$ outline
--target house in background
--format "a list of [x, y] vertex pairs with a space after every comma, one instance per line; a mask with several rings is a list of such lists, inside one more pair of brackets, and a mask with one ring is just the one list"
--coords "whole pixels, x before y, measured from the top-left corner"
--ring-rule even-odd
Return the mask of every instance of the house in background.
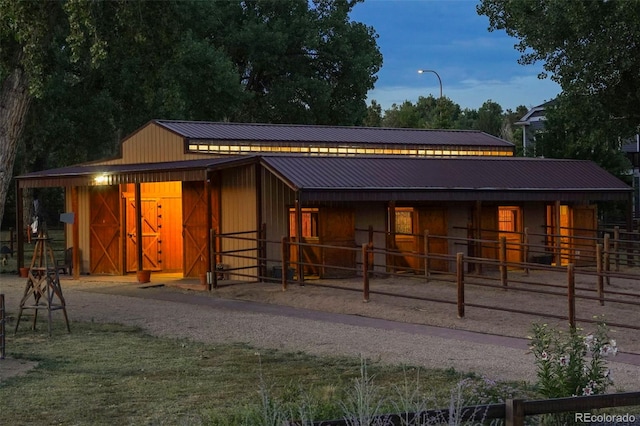
[[[525, 155], [537, 156], [535, 147], [536, 135], [545, 130], [545, 110], [556, 101], [552, 100], [532, 108], [518, 121], [514, 124], [522, 127], [523, 131], [523, 151]], [[640, 219], [640, 135], [636, 135], [633, 139], [621, 144], [620, 149], [627, 157], [632, 165], [632, 169], [628, 172], [632, 175], [633, 183], [633, 216]]]
[[632, 182], [633, 190], [633, 213], [635, 218], [640, 218], [640, 135], [636, 134], [635, 139], [621, 145], [621, 149], [626, 155], [632, 166], [632, 176], [633, 184]]
[[530, 155], [534, 157], [537, 156], [535, 150], [536, 134], [543, 131], [545, 127], [545, 109], [556, 101], [552, 100], [531, 108], [521, 119], [514, 123], [516, 125], [522, 127], [523, 131], [522, 137], [523, 151], [526, 156]]
[[[513, 157], [513, 144], [478, 131], [223, 123], [153, 120], [123, 140], [118, 158], [17, 176], [17, 209], [22, 207], [22, 189], [54, 186], [66, 188], [66, 209], [76, 217], [66, 237], [67, 247], [74, 247], [74, 274], [124, 275], [141, 270], [179, 273], [188, 278], [214, 270], [217, 260], [212, 254], [211, 233], [242, 233], [244, 239], [224, 240], [214, 250], [243, 252], [243, 256], [224, 260], [238, 278], [259, 277], [276, 265], [282, 251], [278, 244], [256, 245], [258, 237], [277, 243], [284, 237], [331, 247], [299, 247], [291, 252], [292, 259], [317, 265], [305, 267], [304, 273], [325, 277], [340, 276], [341, 267], [353, 267], [361, 261], [359, 252], [339, 249], [359, 247], [369, 239], [368, 228], [374, 229], [374, 246], [399, 252], [398, 256], [375, 255], [374, 264], [381, 270], [420, 269], [410, 252], [425, 252], [424, 232], [429, 231], [428, 252], [444, 254], [462, 252], [468, 255], [497, 258], [497, 244], [474, 246], [440, 238], [497, 240], [501, 235], [515, 235], [527, 228], [539, 233], [535, 245], [573, 244], [570, 234], [554, 237], [564, 232], [578, 232], [591, 237], [597, 231], [595, 201], [629, 201], [630, 188], [592, 162]], [[433, 268], [448, 271], [452, 266], [441, 260]], [[516, 249], [511, 260], [528, 260]], [[19, 239], [19, 256], [24, 242]]]

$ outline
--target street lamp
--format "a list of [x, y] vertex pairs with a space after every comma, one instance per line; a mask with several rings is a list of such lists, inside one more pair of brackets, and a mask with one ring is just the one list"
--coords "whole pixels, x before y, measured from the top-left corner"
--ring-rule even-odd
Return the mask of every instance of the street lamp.
[[424, 69], [420, 69], [419, 68], [418, 73], [422, 74], [426, 72], [430, 72], [435, 74], [437, 77], [439, 82], [440, 88], [440, 98], [444, 97], [443, 96], [442, 81], [439, 75], [435, 70]]

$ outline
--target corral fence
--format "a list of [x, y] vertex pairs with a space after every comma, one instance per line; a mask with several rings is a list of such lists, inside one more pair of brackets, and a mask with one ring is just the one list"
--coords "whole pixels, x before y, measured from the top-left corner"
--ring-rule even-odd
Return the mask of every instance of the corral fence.
[[[539, 400], [532, 400], [510, 399], [504, 403], [430, 410], [413, 413], [391, 414], [381, 415], [371, 419], [369, 424], [376, 424], [392, 426], [411, 425], [456, 424], [463, 422], [487, 422], [491, 420], [503, 420], [506, 426], [524, 426], [526, 417], [541, 415], [568, 413], [573, 413], [575, 423], [614, 423], [627, 424], [632, 423], [640, 417], [640, 413], [630, 414], [592, 414], [589, 410], [640, 405], [640, 392], [623, 393], [584, 396]], [[354, 424], [354, 420], [348, 419], [319, 421], [310, 423], [314, 426], [346, 426]], [[286, 422], [284, 426], [303, 426], [302, 422], [293, 420]]]
[[[619, 233], [580, 237], [539, 233], [500, 233], [489, 239], [468, 238], [432, 235], [427, 231], [422, 235], [405, 234], [416, 239], [415, 250], [402, 250], [388, 247], [393, 236], [386, 233], [381, 239], [372, 228], [361, 230], [367, 241], [359, 245], [335, 245], [298, 241], [294, 238], [283, 237], [279, 240], [267, 240], [264, 226], [259, 230], [221, 234], [212, 233], [212, 261], [218, 267], [212, 283], [214, 288], [218, 286], [219, 280], [232, 278], [244, 281], [278, 281], [284, 291], [291, 282], [362, 292], [363, 301], [369, 301], [373, 294], [455, 305], [458, 317], [465, 317], [465, 308], [476, 308], [502, 311], [565, 320], [573, 327], [577, 322], [596, 323], [590, 313], [581, 319], [576, 311], [576, 300], [590, 300], [601, 305], [612, 304], [640, 306], [640, 293], [611, 286], [611, 279], [640, 280], [640, 268], [633, 265], [633, 257], [640, 253], [640, 240], [624, 239]], [[465, 300], [465, 294], [470, 286], [529, 293], [566, 299], [565, 312], [542, 312]], [[440, 297], [411, 294], [376, 289], [378, 277], [397, 277], [424, 282], [436, 281], [454, 283], [455, 293]], [[305, 270], [314, 270], [321, 276], [339, 278], [361, 278], [362, 285], [360, 289], [340, 284], [308, 279]], [[640, 325], [629, 323], [613, 323], [608, 321], [608, 325], [640, 331]], [[531, 240], [543, 241], [557, 237], [552, 248], [548, 244], [532, 243]], [[291, 253], [320, 253], [321, 255], [293, 258]], [[541, 273], [552, 275], [557, 279], [545, 282], [539, 278]], [[386, 247], [377, 247], [374, 243], [383, 240]], [[625, 259], [623, 267], [619, 266], [615, 259]], [[324, 262], [327, 258], [339, 260], [330, 264]], [[448, 253], [452, 249], [459, 250], [454, 254]], [[519, 255], [518, 259], [514, 260], [513, 252]], [[440, 247], [440, 253], [432, 247]], [[266, 265], [274, 265], [269, 271]], [[232, 249], [219, 250], [224, 246]], [[576, 276], [581, 278], [576, 285]]]

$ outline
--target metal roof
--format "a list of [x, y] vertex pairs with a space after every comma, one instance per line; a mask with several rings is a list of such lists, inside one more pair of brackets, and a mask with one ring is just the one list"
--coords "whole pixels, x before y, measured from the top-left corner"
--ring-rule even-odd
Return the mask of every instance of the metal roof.
[[248, 155], [159, 163], [98, 165], [86, 164], [31, 173], [17, 177], [20, 187], [71, 186], [87, 186], [98, 185], [93, 179], [100, 174], [107, 179], [101, 184], [110, 185], [139, 182], [206, 180], [206, 171], [237, 167], [258, 162], [293, 189], [300, 192], [302, 201], [348, 201], [437, 200], [454, 201], [477, 200], [512, 201], [566, 201], [627, 200], [631, 188], [627, 185], [592, 162], [577, 160], [547, 159], [508, 157], [403, 158], [399, 157], [332, 157], [284, 155], [262, 156]]
[[256, 156], [249, 156], [230, 156], [181, 161], [152, 163], [118, 164], [98, 164], [88, 163], [30, 173], [16, 177], [21, 187], [36, 187], [69, 186], [75, 185], [82, 186], [91, 185], [96, 176], [104, 176], [106, 179], [104, 185], [141, 182], [179, 181], [202, 180], [206, 178], [205, 173], [206, 169], [232, 167], [256, 161]]
[[[262, 163], [297, 191], [310, 193], [316, 190], [318, 199], [341, 199], [337, 192], [356, 194], [360, 193], [359, 198], [363, 198], [365, 192], [378, 193], [393, 191], [401, 198], [411, 193], [423, 193], [419, 199], [479, 199], [488, 197], [482, 193], [501, 194], [489, 196], [498, 199], [502, 197], [517, 197], [521, 200], [583, 199], [594, 200], [626, 199], [631, 188], [623, 182], [592, 162], [575, 160], [503, 157], [466, 157], [460, 158], [334, 157], [262, 156]], [[327, 194], [328, 190], [335, 193], [333, 198]]]
[[155, 123], [189, 140], [212, 140], [280, 142], [324, 143], [407, 145], [460, 146], [478, 147], [483, 146], [513, 148], [513, 144], [507, 141], [477, 130], [440, 130], [397, 128], [357, 127], [310, 125], [296, 125], [186, 121], [154, 120]]

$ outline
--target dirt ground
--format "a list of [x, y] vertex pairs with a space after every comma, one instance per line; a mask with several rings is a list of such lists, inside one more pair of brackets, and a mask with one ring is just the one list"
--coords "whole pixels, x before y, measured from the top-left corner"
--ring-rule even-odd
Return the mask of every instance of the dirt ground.
[[[193, 281], [157, 276], [153, 277], [150, 286], [162, 286], [163, 291], [186, 291], [206, 297], [244, 300], [330, 312], [378, 318], [415, 324], [423, 324], [490, 334], [523, 338], [530, 334], [532, 322], [543, 322], [566, 329], [568, 305], [566, 294], [566, 273], [555, 273], [547, 271], [532, 271], [528, 276], [521, 271], [510, 271], [508, 289], [502, 289], [497, 273], [486, 272], [483, 280], [467, 277], [468, 284], [465, 289], [465, 317], [458, 319], [456, 302], [457, 290], [451, 276], [435, 275], [428, 280], [424, 277], [408, 276], [386, 278], [376, 277], [370, 279], [370, 297], [368, 303], [363, 301], [362, 278], [339, 280], [308, 280], [303, 287], [294, 282], [284, 292], [280, 283], [252, 283], [224, 282], [211, 292], [195, 291], [199, 286]], [[622, 328], [618, 324], [640, 327], [640, 306], [608, 301], [602, 307], [598, 300], [578, 298], [576, 305], [577, 324], [588, 332], [595, 324], [580, 320], [593, 321], [596, 316], [604, 319], [610, 325], [612, 337], [617, 340], [620, 352], [640, 354], [640, 332], [636, 329]], [[61, 279], [63, 289], [77, 294], [104, 293], [111, 289], [138, 286], [134, 277], [83, 277], [79, 280]], [[605, 288], [606, 296], [622, 301], [640, 302], [640, 281], [614, 278]], [[0, 362], [0, 380], [32, 369], [35, 364], [18, 360], [5, 359]], [[580, 274], [575, 277], [578, 296], [595, 297], [596, 276]], [[0, 292], [9, 291], [15, 301], [24, 289], [23, 279], [2, 275], [0, 279]], [[113, 307], [105, 304], [91, 304], [89, 318], [114, 318]], [[152, 326], [156, 330], [166, 327], [150, 310], [144, 319], [135, 318], [145, 323], [160, 321]], [[542, 289], [550, 293], [541, 294], [522, 290], [531, 288]], [[473, 282], [489, 284], [497, 287], [483, 287], [469, 284]], [[480, 306], [488, 306], [501, 309], [489, 309]], [[546, 287], [534, 286], [542, 282]], [[545, 317], [538, 314], [545, 314], [556, 317]], [[625, 293], [616, 296], [613, 292]]]
[[[255, 301], [331, 312], [351, 314], [419, 324], [423, 324], [514, 337], [525, 337], [530, 334], [532, 323], [540, 322], [564, 328], [568, 327], [568, 320], [553, 317], [568, 317], [567, 277], [565, 272], [531, 271], [528, 275], [520, 271], [510, 271], [507, 289], [502, 288], [497, 272], [485, 272], [486, 279], [467, 278], [468, 283], [483, 283], [498, 287], [485, 287], [468, 284], [465, 288], [465, 314], [462, 319], [457, 316], [457, 288], [452, 276], [434, 275], [428, 280], [420, 276], [395, 277], [387, 278], [380, 277], [370, 279], [370, 295], [368, 303], [363, 301], [363, 278], [348, 280], [308, 280], [302, 288], [296, 281], [288, 284], [286, 291], [282, 291], [281, 284], [246, 283], [234, 285], [223, 285], [214, 291], [213, 296]], [[593, 321], [600, 317], [610, 325], [611, 334], [617, 341], [620, 351], [640, 354], [640, 285], [640, 281], [614, 278], [605, 287], [606, 298], [637, 303], [633, 304], [606, 302], [602, 307], [598, 300], [586, 299], [580, 297], [595, 298], [597, 281], [595, 276], [578, 274], [575, 279], [576, 291], [576, 310], [577, 326], [589, 332], [594, 326]], [[521, 289], [536, 289], [559, 294], [541, 294]], [[551, 284], [559, 287], [537, 287], [538, 283]], [[632, 326], [637, 329], [619, 328], [617, 324]], [[624, 292], [624, 295], [607, 294], [607, 292]], [[498, 308], [493, 310], [474, 305]], [[526, 311], [530, 314], [518, 313], [512, 311]]]

